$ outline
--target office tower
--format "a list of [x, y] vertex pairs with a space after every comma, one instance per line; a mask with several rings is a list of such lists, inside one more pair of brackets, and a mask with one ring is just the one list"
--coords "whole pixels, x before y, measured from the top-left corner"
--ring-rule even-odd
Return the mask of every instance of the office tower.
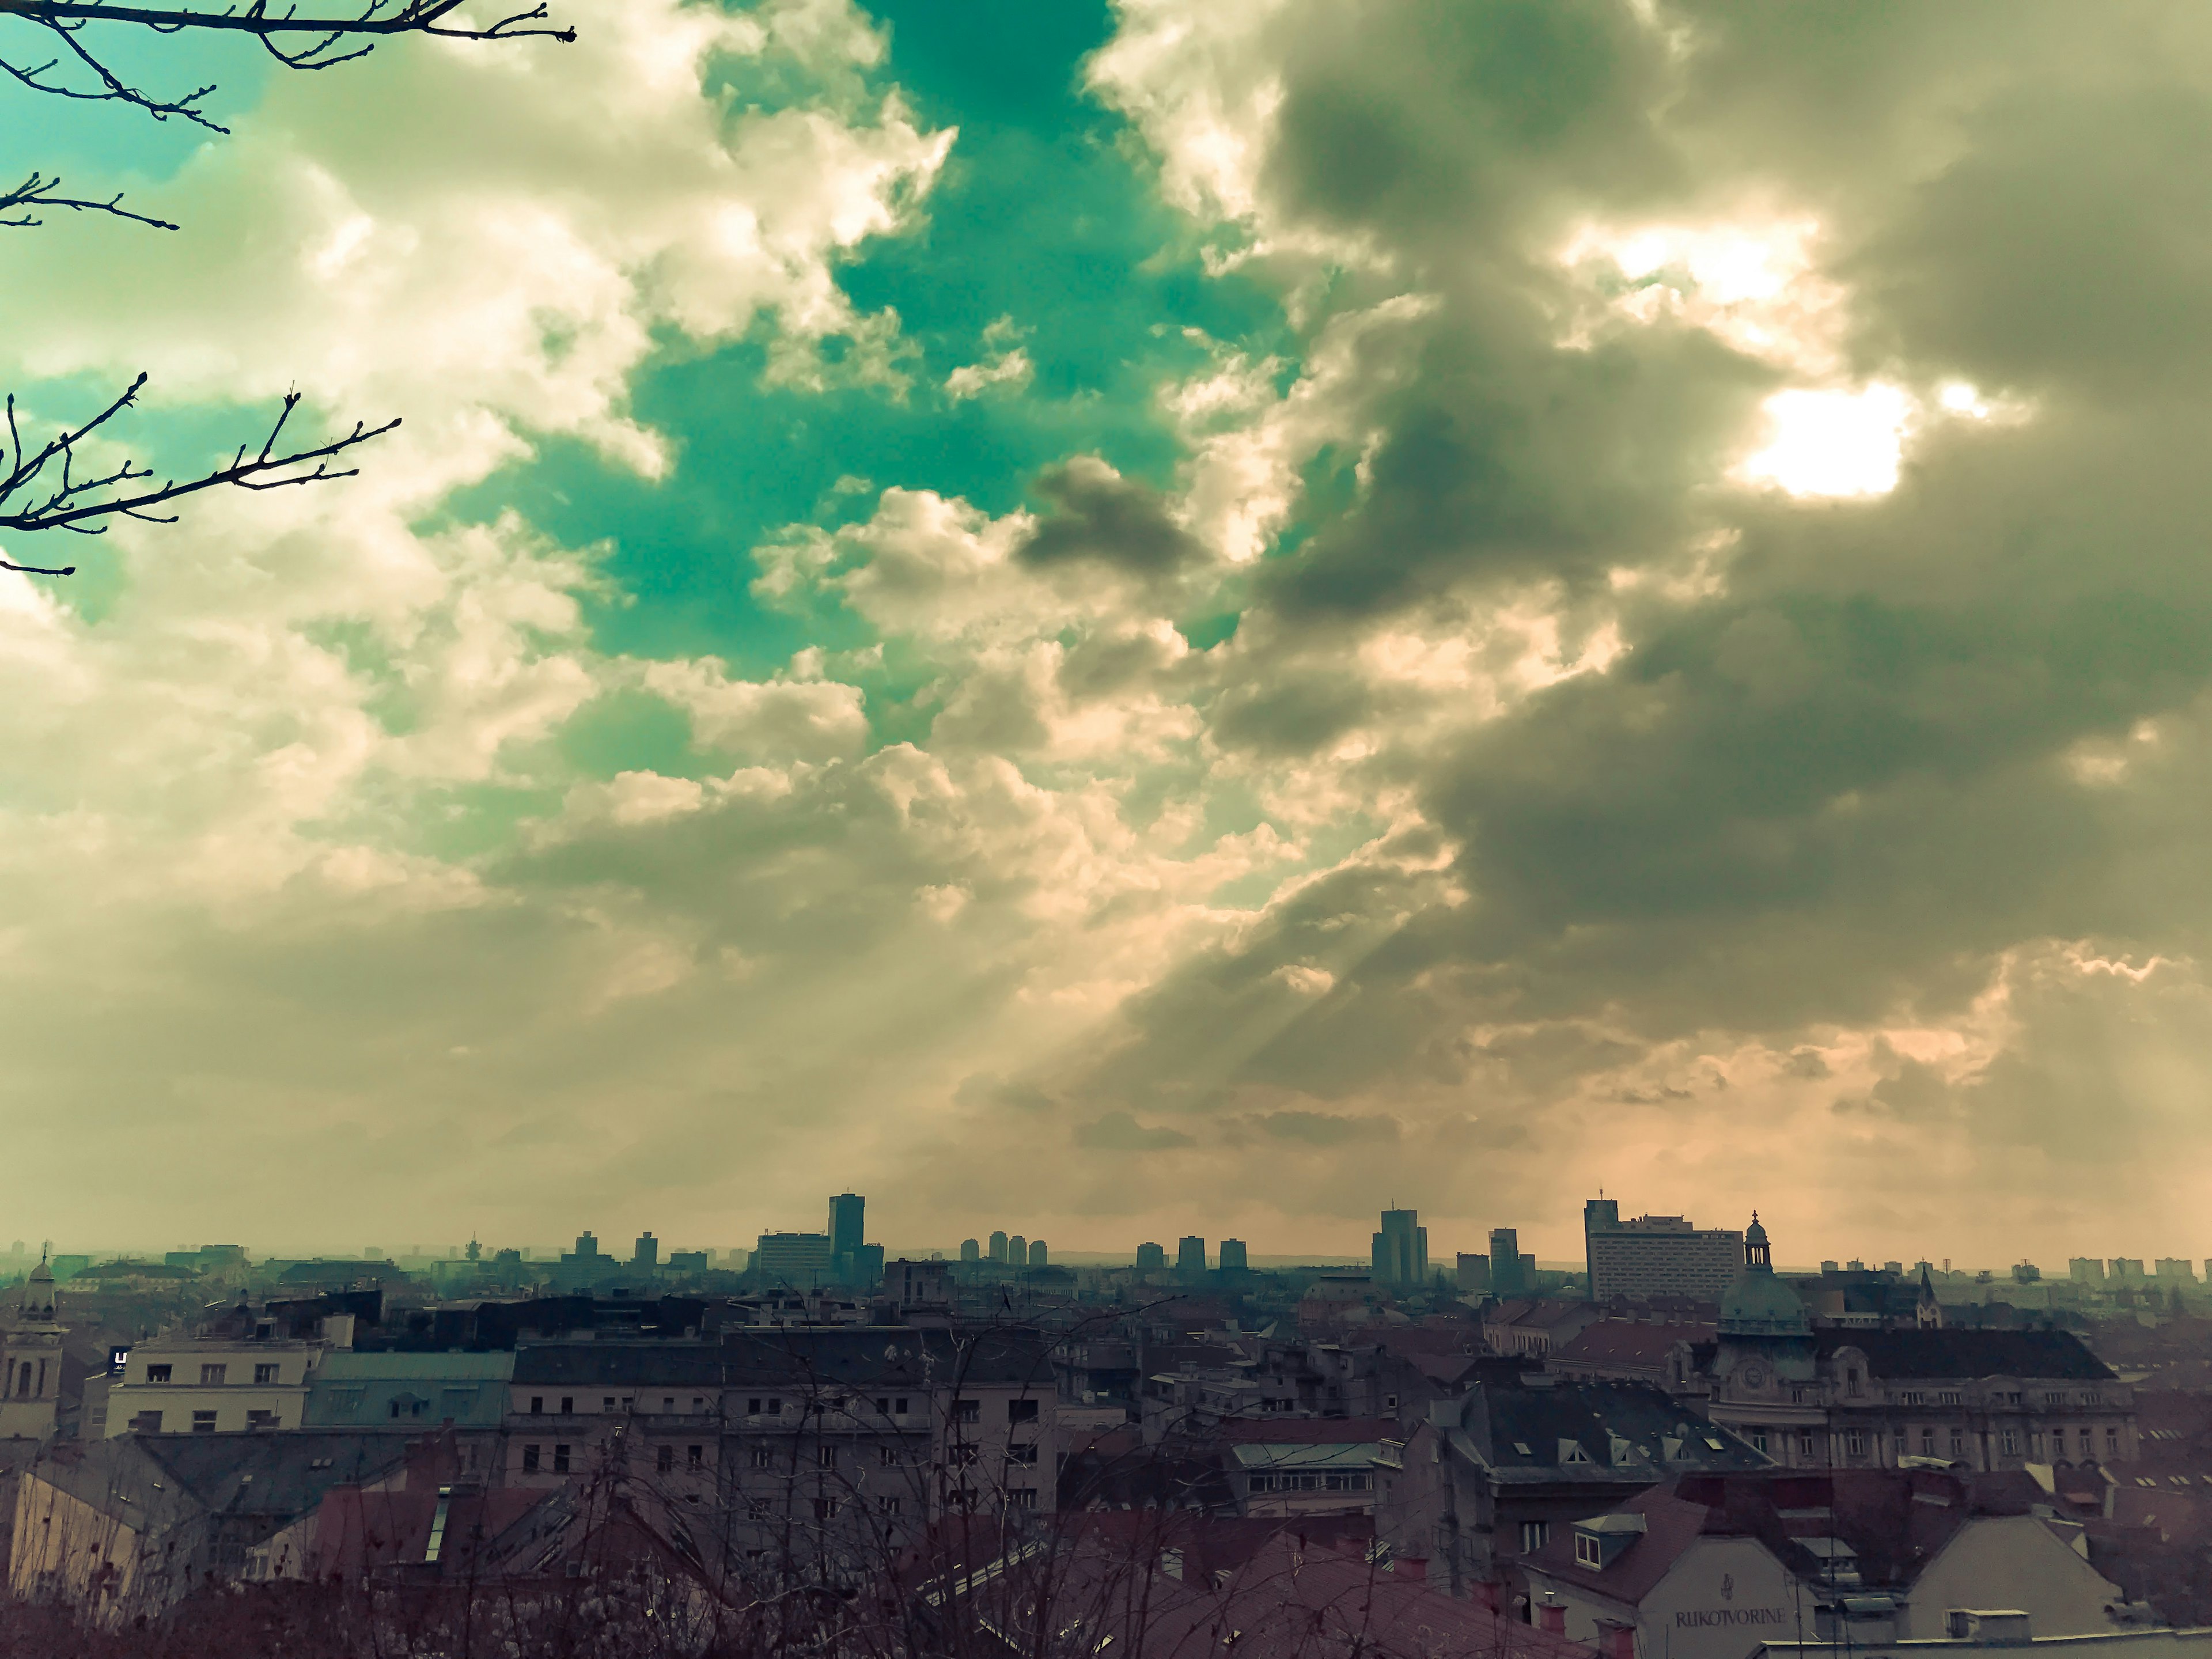
[[1462, 1293], [1488, 1294], [1492, 1289], [1489, 1257], [1486, 1255], [1459, 1253], [1456, 1257], [1456, 1288]]
[[1491, 1232], [1490, 1271], [1492, 1293], [1502, 1298], [1527, 1296], [1532, 1289], [1533, 1281], [1528, 1269], [1534, 1263], [1524, 1260], [1518, 1249], [1516, 1229], [1498, 1227]]
[[1588, 1200], [1584, 1212], [1587, 1296], [1601, 1303], [1617, 1297], [1680, 1296], [1718, 1303], [1740, 1273], [1744, 1235], [1738, 1230], [1699, 1230], [1681, 1216], [1648, 1215], [1625, 1221], [1620, 1218], [1617, 1200]]
[[651, 1231], [641, 1234], [635, 1242], [631, 1265], [648, 1273], [657, 1270], [659, 1263], [659, 1242]]
[[1417, 1210], [1387, 1210], [1381, 1212], [1382, 1230], [1372, 1236], [1371, 1265], [1373, 1278], [1378, 1284], [1410, 1288], [1425, 1283], [1427, 1277], [1426, 1233], [1419, 1224]]
[[865, 1232], [864, 1216], [865, 1197], [848, 1192], [830, 1198], [828, 1231], [834, 1255], [842, 1256], [859, 1249], [864, 1241]]
[[1022, 1235], [1011, 1235], [1007, 1243], [1007, 1261], [1017, 1267], [1027, 1266], [1027, 1241]]
[[1241, 1273], [1248, 1270], [1247, 1246], [1244, 1241], [1225, 1237], [1220, 1243], [1218, 1258], [1219, 1269], [1224, 1273]]
[[963, 1241], [960, 1249], [960, 1261], [963, 1263], [975, 1263], [981, 1260], [981, 1248], [977, 1239], [971, 1237]]
[[1041, 1268], [1048, 1265], [1048, 1248], [1045, 1240], [1035, 1239], [1029, 1242], [1027, 1255], [1027, 1265], [1034, 1268]]
[[1166, 1263], [1164, 1247], [1159, 1243], [1148, 1242], [1140, 1244], [1137, 1249], [1135, 1267], [1139, 1272], [1164, 1270]]
[[989, 1237], [988, 1243], [988, 1257], [993, 1262], [1004, 1263], [1007, 1258], [1007, 1236], [1003, 1231], [994, 1231]]
[[1206, 1249], [1204, 1238], [1194, 1236], [1185, 1236], [1179, 1240], [1176, 1261], [1177, 1273], [1186, 1276], [1202, 1276], [1206, 1271]]
[[814, 1288], [830, 1281], [835, 1271], [828, 1234], [764, 1233], [758, 1237], [752, 1263], [754, 1272], [772, 1284], [781, 1284], [801, 1290]]

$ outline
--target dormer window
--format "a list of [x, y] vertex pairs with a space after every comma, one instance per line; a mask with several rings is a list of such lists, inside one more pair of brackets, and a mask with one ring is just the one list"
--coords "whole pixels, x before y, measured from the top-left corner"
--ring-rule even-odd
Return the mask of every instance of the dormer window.
[[1589, 1464], [1592, 1460], [1577, 1441], [1563, 1438], [1559, 1443], [1559, 1462], [1562, 1464]]
[[1589, 1532], [1578, 1531], [1576, 1536], [1576, 1558], [1577, 1565], [1597, 1570], [1603, 1566], [1602, 1549], [1600, 1539]]

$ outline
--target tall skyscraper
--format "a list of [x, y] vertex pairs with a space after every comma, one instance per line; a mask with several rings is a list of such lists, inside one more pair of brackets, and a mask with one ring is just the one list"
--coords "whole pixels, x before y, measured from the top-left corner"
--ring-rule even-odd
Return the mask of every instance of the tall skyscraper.
[[988, 1243], [988, 1257], [992, 1261], [1004, 1263], [1007, 1258], [1007, 1235], [1002, 1231], [994, 1231], [989, 1237]]
[[647, 1273], [656, 1271], [659, 1264], [659, 1242], [652, 1231], [647, 1231], [637, 1238], [634, 1248], [633, 1266]]
[[1219, 1268], [1224, 1273], [1248, 1272], [1247, 1246], [1243, 1240], [1224, 1238], [1220, 1242], [1218, 1257]]
[[848, 1192], [831, 1197], [830, 1200], [828, 1231], [834, 1255], [844, 1256], [857, 1250], [865, 1240], [864, 1214], [865, 1200], [863, 1196]]
[[1426, 1231], [1419, 1225], [1417, 1210], [1389, 1210], [1381, 1212], [1382, 1230], [1372, 1236], [1372, 1275], [1378, 1284], [1407, 1288], [1425, 1283], [1427, 1277]]
[[971, 1237], [963, 1241], [960, 1249], [960, 1261], [964, 1263], [975, 1263], [981, 1259], [981, 1246], [976, 1239]]
[[1522, 1257], [1517, 1246], [1517, 1229], [1499, 1228], [1491, 1231], [1490, 1273], [1492, 1293], [1501, 1298], [1527, 1296], [1533, 1288], [1533, 1259]]
[[1739, 1274], [1744, 1246], [1743, 1233], [1735, 1230], [1698, 1230], [1683, 1217], [1650, 1215], [1623, 1221], [1617, 1200], [1595, 1199], [1586, 1201], [1584, 1217], [1587, 1294], [1595, 1302], [1619, 1297], [1683, 1296], [1718, 1303]]
[[1188, 1236], [1179, 1239], [1176, 1264], [1178, 1273], [1186, 1276], [1202, 1276], [1206, 1271], [1206, 1244], [1202, 1237]]
[[1147, 1242], [1139, 1244], [1137, 1250], [1135, 1265], [1138, 1272], [1163, 1271], [1167, 1264], [1164, 1247], [1158, 1243]]
[[1027, 1266], [1027, 1241], [1022, 1235], [1011, 1235], [1007, 1242], [1006, 1259], [1011, 1265], [1019, 1267]]
[[1033, 1268], [1041, 1268], [1049, 1265], [1047, 1242], [1040, 1238], [1029, 1241], [1027, 1254], [1027, 1265]]

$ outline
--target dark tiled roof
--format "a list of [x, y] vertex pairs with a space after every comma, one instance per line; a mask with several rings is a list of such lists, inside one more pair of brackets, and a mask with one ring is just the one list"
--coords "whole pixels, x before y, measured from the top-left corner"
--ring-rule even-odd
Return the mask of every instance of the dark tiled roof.
[[2116, 1381], [2115, 1375], [2071, 1333], [2058, 1331], [1993, 1330], [1850, 1330], [1829, 1328], [1815, 1332], [1815, 1353], [1824, 1361], [1842, 1347], [1856, 1348], [1866, 1355], [1873, 1376], [1891, 1379], [1954, 1379], [1997, 1376], [2085, 1381]]
[[1711, 1324], [1669, 1325], [1608, 1318], [1592, 1323], [1553, 1356], [1556, 1362], [1562, 1364], [1626, 1365], [1662, 1369], [1678, 1342], [1711, 1342], [1716, 1333]]
[[[1568, 1480], [1601, 1483], [1656, 1483], [1691, 1468], [1747, 1472], [1771, 1468], [1770, 1461], [1653, 1385], [1632, 1382], [1560, 1380], [1546, 1387], [1481, 1385], [1462, 1401], [1458, 1427], [1498, 1478], [1507, 1480]], [[1562, 1463], [1563, 1442], [1574, 1442], [1589, 1462]], [[1614, 1437], [1628, 1443], [1618, 1465], [1613, 1461]], [[1667, 1458], [1667, 1442], [1677, 1442], [1675, 1459]]]
[[1662, 1582], [1692, 1542], [1712, 1528], [1713, 1512], [1703, 1504], [1682, 1500], [1662, 1488], [1651, 1488], [1620, 1504], [1613, 1513], [1641, 1514], [1644, 1518], [1647, 1530], [1602, 1570], [1594, 1569], [1577, 1563], [1572, 1528], [1558, 1528], [1545, 1546], [1522, 1559], [1524, 1566], [1632, 1606], [1637, 1605]]
[[1234, 1419], [1223, 1422], [1211, 1434], [1227, 1444], [1323, 1444], [1370, 1443], [1386, 1438], [1402, 1439], [1401, 1426], [1392, 1419], [1300, 1418], [1297, 1419]]
[[653, 1340], [552, 1342], [526, 1345], [517, 1349], [514, 1382], [526, 1384], [648, 1388], [656, 1386], [805, 1388], [813, 1386], [950, 1388], [964, 1385], [1051, 1387], [1054, 1378], [1046, 1343], [1035, 1332], [988, 1330], [971, 1337], [951, 1331], [890, 1326], [744, 1330], [726, 1333], [716, 1342]]

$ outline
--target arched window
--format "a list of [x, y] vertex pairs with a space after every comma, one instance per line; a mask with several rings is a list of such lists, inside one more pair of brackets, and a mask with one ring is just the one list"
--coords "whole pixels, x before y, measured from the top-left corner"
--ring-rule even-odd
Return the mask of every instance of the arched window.
[[33, 1369], [29, 1361], [24, 1361], [20, 1367], [17, 1397], [27, 1398], [31, 1395]]

